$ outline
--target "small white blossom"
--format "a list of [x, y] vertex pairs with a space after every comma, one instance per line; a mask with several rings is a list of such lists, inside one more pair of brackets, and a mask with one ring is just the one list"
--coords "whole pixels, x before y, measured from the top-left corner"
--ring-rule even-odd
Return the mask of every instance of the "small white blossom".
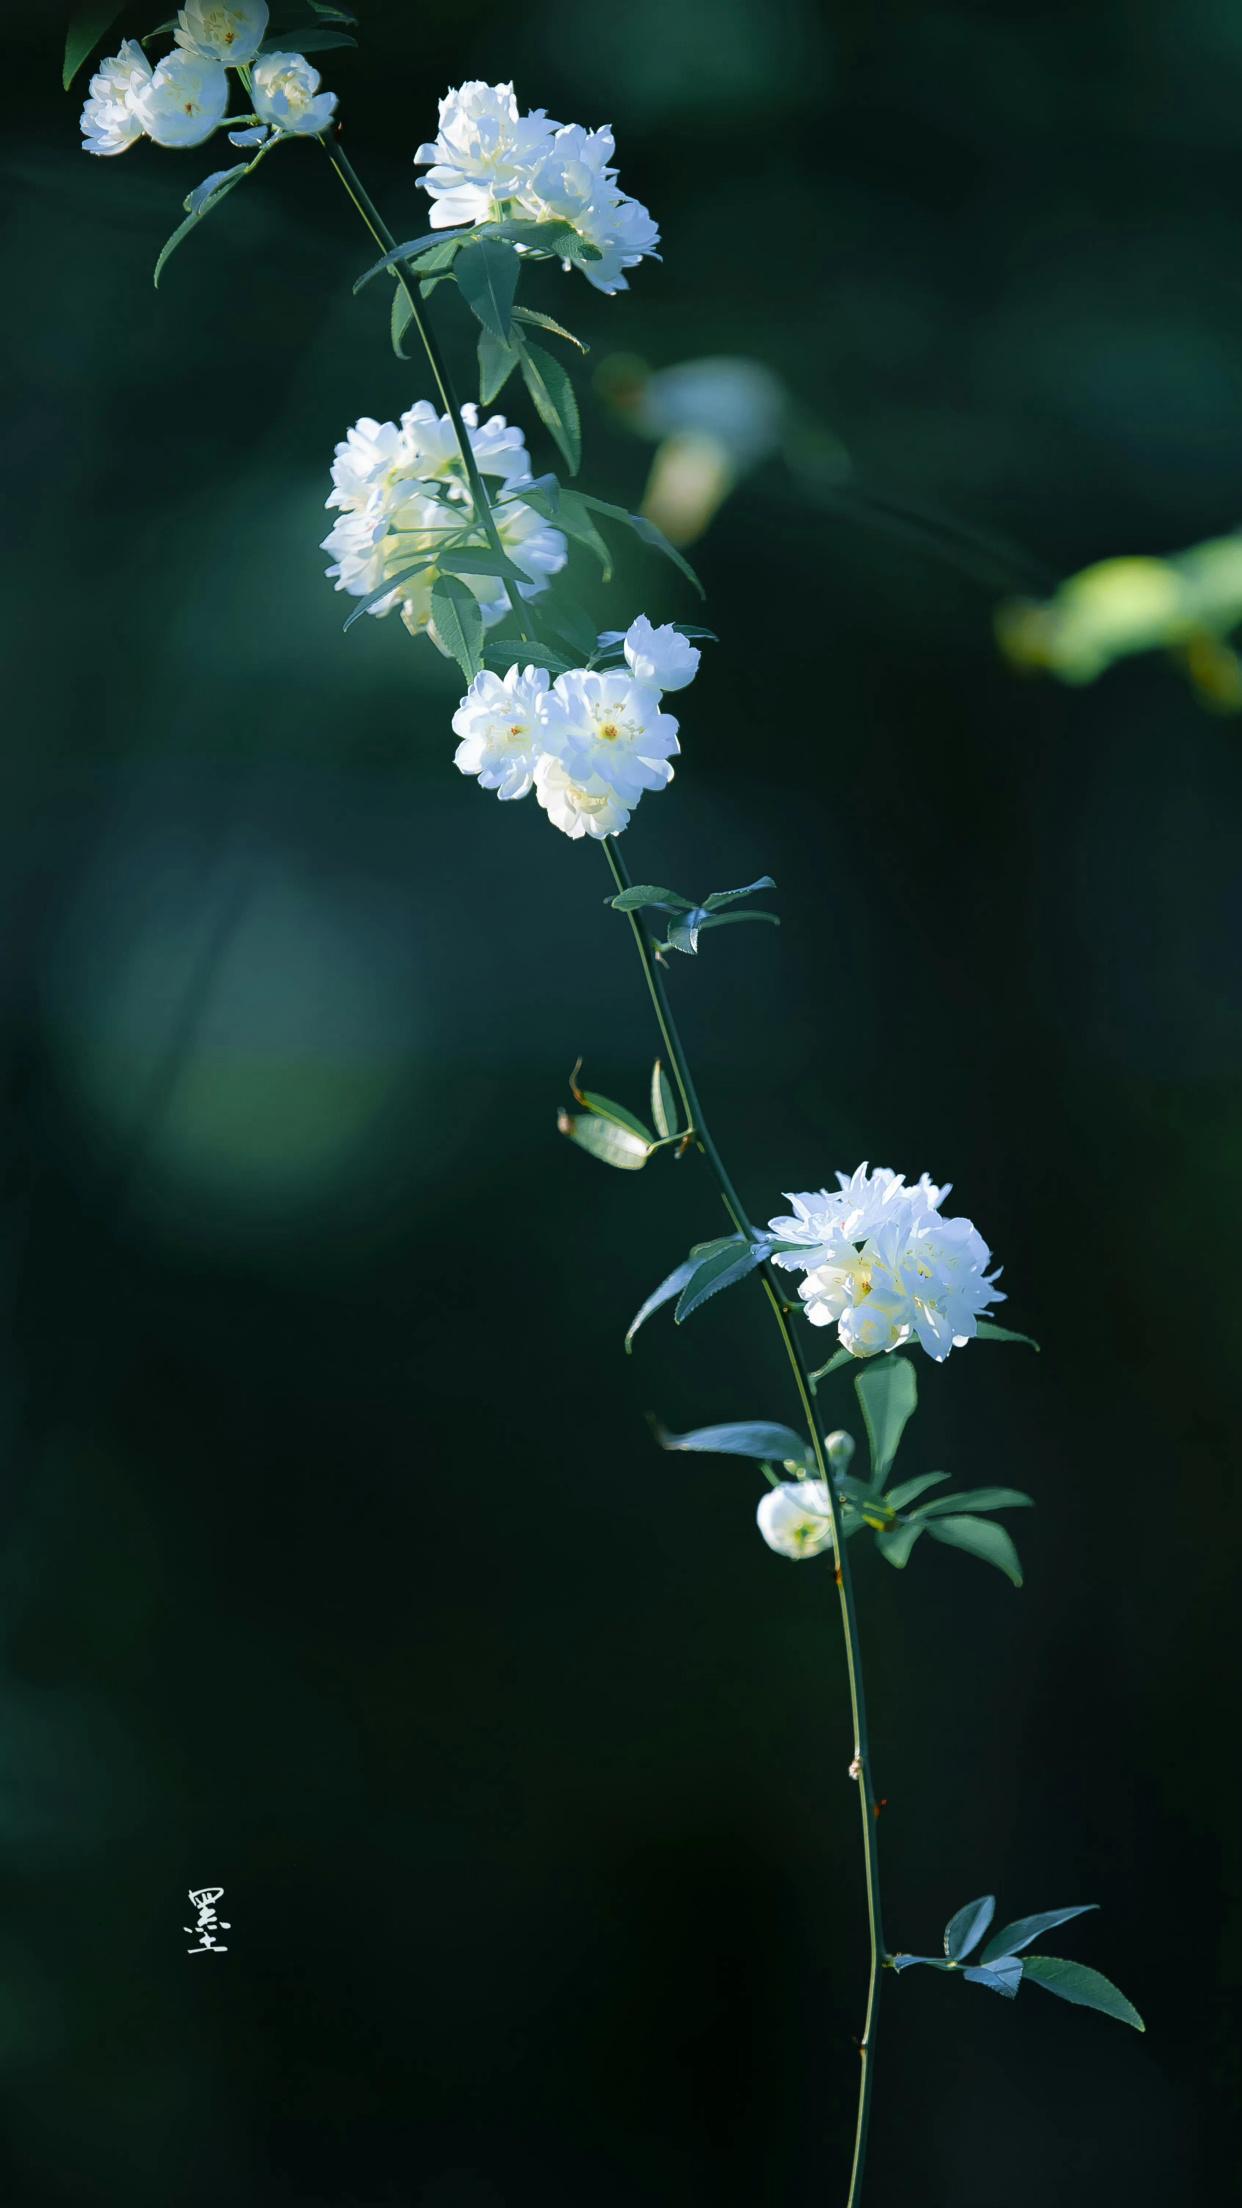
[[289, 135], [319, 135], [330, 122], [338, 100], [334, 92], [319, 93], [320, 73], [299, 53], [268, 52], [255, 63], [252, 76], [255, 110], [264, 122]]
[[189, 49], [177, 48], [160, 62], [147, 82], [129, 94], [142, 127], [157, 144], [169, 148], [192, 147], [205, 141], [224, 119], [229, 100], [229, 83], [225, 68], [219, 61], [204, 58]]
[[555, 128], [541, 111], [522, 117], [511, 84], [490, 86], [476, 79], [449, 91], [439, 103], [439, 132], [435, 141], [421, 145], [414, 156], [417, 164], [433, 164], [420, 183], [433, 199], [430, 221], [433, 228], [482, 222], [497, 214], [503, 202], [520, 194], [532, 165]]
[[759, 1503], [756, 1515], [759, 1529], [766, 1543], [778, 1554], [795, 1560], [817, 1555], [834, 1546], [828, 1491], [823, 1482], [807, 1480], [795, 1483], [783, 1483], [768, 1490]]
[[175, 38], [178, 46], [198, 55], [237, 67], [249, 64], [257, 54], [268, 25], [269, 9], [266, 0], [187, 0], [187, 4], [179, 10]]
[[622, 801], [612, 784], [599, 775], [584, 775], [551, 752], [544, 752], [535, 769], [536, 800], [555, 826], [574, 840], [587, 835], [598, 839], [621, 833], [628, 824], [631, 808]]
[[683, 689], [693, 680], [699, 668], [701, 653], [669, 623], [654, 627], [646, 615], [640, 615], [631, 623], [622, 640], [625, 658], [634, 677], [667, 692]]
[[847, 1431], [838, 1429], [831, 1432], [824, 1438], [824, 1449], [830, 1465], [834, 1471], [846, 1472], [855, 1453], [855, 1443], [853, 1438]]
[[644, 256], [658, 257], [659, 232], [647, 209], [618, 188], [615, 168], [609, 166], [615, 145], [609, 128], [589, 132], [576, 124], [557, 129], [543, 157], [530, 172], [518, 194], [523, 212], [536, 221], [567, 221], [601, 257], [578, 264], [593, 286], [609, 295], [628, 288], [623, 271], [637, 265]]
[[536, 765], [547, 748], [543, 717], [549, 679], [547, 672], [530, 665], [520, 670], [515, 663], [503, 678], [487, 670], [476, 676], [453, 718], [452, 727], [460, 739], [454, 760], [461, 773], [476, 776], [482, 789], [494, 790], [502, 801], [525, 797], [534, 785]]
[[812, 1325], [836, 1325], [840, 1345], [859, 1358], [890, 1352], [913, 1339], [938, 1363], [976, 1334], [978, 1318], [1004, 1296], [995, 1285], [988, 1248], [969, 1219], [943, 1217], [938, 1209], [948, 1191], [923, 1176], [913, 1187], [888, 1169], [869, 1170], [864, 1164], [851, 1176], [837, 1175], [839, 1188], [790, 1197], [795, 1213], [770, 1221], [771, 1233], [800, 1247], [774, 1254], [774, 1263], [806, 1274], [798, 1290]]
[[674, 777], [670, 760], [679, 753], [677, 720], [660, 712], [660, 691], [622, 672], [601, 673], [576, 668], [557, 677], [546, 709], [553, 746], [579, 779], [598, 778], [611, 787], [629, 807], [636, 804], [644, 791], [665, 787]]
[[86, 152], [101, 156], [114, 156], [124, 151], [145, 133], [133, 105], [132, 94], [150, 81], [152, 70], [139, 44], [127, 38], [116, 55], [104, 61], [90, 80], [87, 99], [82, 110], [80, 122]]

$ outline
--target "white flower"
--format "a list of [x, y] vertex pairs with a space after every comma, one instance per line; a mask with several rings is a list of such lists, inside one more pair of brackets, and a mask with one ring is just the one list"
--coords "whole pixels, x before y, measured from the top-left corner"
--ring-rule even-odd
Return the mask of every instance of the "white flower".
[[828, 1491], [823, 1482], [807, 1480], [795, 1483], [783, 1483], [768, 1490], [759, 1503], [756, 1515], [759, 1529], [766, 1543], [778, 1554], [795, 1560], [819, 1554], [834, 1545]]
[[179, 10], [175, 35], [177, 45], [199, 56], [221, 61], [234, 68], [249, 64], [258, 52], [267, 28], [269, 11], [266, 0], [187, 0], [187, 4]]
[[629, 806], [636, 804], [644, 791], [666, 786], [674, 774], [670, 761], [679, 751], [677, 720], [660, 712], [660, 693], [653, 685], [641, 683], [625, 672], [599, 673], [576, 668], [558, 676], [549, 699], [547, 713], [552, 745], [579, 779], [600, 778]]
[[496, 214], [502, 202], [519, 194], [531, 167], [555, 127], [541, 111], [521, 117], [512, 84], [490, 86], [476, 79], [448, 92], [439, 104], [439, 132], [435, 141], [418, 147], [414, 161], [433, 164], [420, 183], [434, 201], [430, 219], [433, 228], [481, 222]]
[[327, 127], [338, 101], [334, 93], [319, 93], [320, 74], [301, 54], [269, 52], [256, 62], [252, 75], [255, 110], [264, 122], [283, 132], [294, 135], [317, 135]]
[[574, 840], [586, 835], [599, 839], [621, 833], [628, 824], [631, 808], [624, 804], [612, 784], [599, 775], [583, 775], [554, 754], [546, 751], [535, 766], [535, 786], [537, 801], [554, 825]]
[[667, 692], [684, 688], [693, 680], [699, 668], [701, 653], [669, 623], [654, 627], [646, 615], [640, 615], [630, 625], [623, 638], [624, 656], [634, 677]]
[[628, 288], [622, 271], [637, 265], [646, 254], [655, 257], [660, 235], [646, 208], [619, 189], [610, 159], [615, 149], [612, 134], [607, 127], [593, 132], [574, 124], [557, 130], [544, 154], [518, 192], [522, 211], [536, 221], [567, 221], [585, 241], [597, 249], [599, 259], [577, 263], [594, 286], [609, 295]]
[[226, 70], [219, 61], [203, 58], [188, 49], [176, 49], [161, 61], [146, 83], [130, 91], [130, 100], [142, 127], [156, 143], [169, 148], [192, 147], [205, 141], [223, 120], [228, 105], [229, 85]]
[[515, 663], [503, 678], [487, 670], [476, 676], [453, 718], [452, 727], [460, 739], [454, 759], [461, 773], [477, 776], [481, 788], [495, 790], [502, 801], [526, 797], [534, 783], [536, 765], [546, 748], [543, 714], [549, 679], [547, 672], [530, 665], [520, 670]]
[[859, 1358], [888, 1352], [915, 1338], [936, 1362], [976, 1334], [978, 1317], [1004, 1296], [994, 1285], [998, 1274], [986, 1272], [991, 1253], [969, 1219], [942, 1217], [938, 1208], [948, 1191], [923, 1176], [912, 1188], [887, 1168], [870, 1172], [864, 1164], [850, 1177], [838, 1174], [839, 1188], [790, 1197], [795, 1214], [770, 1221], [773, 1234], [800, 1247], [774, 1254], [774, 1263], [806, 1274], [798, 1290], [812, 1325], [837, 1325], [840, 1345]]
[[153, 72], [139, 44], [127, 38], [116, 55], [104, 61], [90, 80], [87, 99], [82, 110], [80, 122], [86, 152], [101, 156], [112, 156], [121, 153], [143, 136], [143, 126], [133, 107], [131, 94], [149, 81]]
[[[469, 491], [452, 422], [426, 401], [419, 401], [396, 424], [363, 417], [336, 448], [329, 506], [341, 511], [323, 545], [335, 558], [327, 572], [338, 588], [360, 598], [372, 595], [390, 578], [402, 577], [368, 609], [379, 617], [400, 606], [403, 621], [412, 634], [426, 633], [443, 650], [431, 612], [431, 594], [439, 573], [434, 556], [455, 535], [482, 550], [485, 541], [472, 517]], [[536, 597], [567, 561], [567, 539], [516, 494], [530, 478], [529, 460], [521, 430], [497, 414], [480, 425], [473, 403], [461, 410], [479, 471], [493, 482], [495, 526], [505, 552], [527, 579], [516, 587], [524, 597]], [[489, 626], [504, 616], [508, 603], [504, 581], [492, 575], [464, 576]]]

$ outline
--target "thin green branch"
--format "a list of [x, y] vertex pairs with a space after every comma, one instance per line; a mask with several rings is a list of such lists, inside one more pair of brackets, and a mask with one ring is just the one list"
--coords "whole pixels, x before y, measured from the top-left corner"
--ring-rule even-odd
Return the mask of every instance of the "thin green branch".
[[[818, 1473], [827, 1493], [834, 1540], [835, 1572], [845, 1649], [855, 1752], [850, 1772], [858, 1784], [862, 1829], [870, 1957], [866, 2011], [859, 2047], [861, 2063], [853, 2160], [846, 2208], [856, 2208], [861, 2198], [873, 2087], [881, 1973], [886, 1957], [882, 1920], [877, 1824], [878, 1810], [873, 1778], [858, 1620], [850, 1563], [835, 1488], [820, 1432], [812, 1384], [775, 1268], [765, 1263], [759, 1275], [789, 1360], [814, 1451]], [[667, 990], [639, 912], [627, 913], [662, 1039], [688, 1122], [717, 1184], [726, 1209], [738, 1232], [749, 1236], [754, 1232], [708, 1127], [668, 999]], [[603, 848], [618, 894], [633, 886], [615, 838], [603, 839]]]

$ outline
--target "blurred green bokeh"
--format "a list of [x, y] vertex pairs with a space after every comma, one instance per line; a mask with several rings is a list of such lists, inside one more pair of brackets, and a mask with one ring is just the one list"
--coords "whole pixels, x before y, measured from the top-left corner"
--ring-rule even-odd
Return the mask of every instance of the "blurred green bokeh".
[[[576, 1053], [604, 1091], [640, 1101], [654, 1038], [600, 858], [453, 774], [454, 671], [390, 622], [342, 629], [319, 547], [332, 444], [360, 413], [394, 414], [428, 387], [387, 349], [385, 300], [350, 292], [369, 249], [313, 147], [291, 148], [216, 214], [151, 289], [153, 259], [210, 154], [82, 158], [52, 7], [5, 29], [24, 66], [6, 130], [10, 686], [6, 722], [6, 1451], [0, 1581], [0, 2066], [14, 2201], [370, 2208], [835, 2200], [847, 2153], [863, 1963], [844, 1689], [826, 1569], [791, 1574], [758, 1543], [746, 1467], [659, 1457], [643, 1421], [791, 1415], [785, 1376], [746, 1291], [619, 1354], [645, 1290], [718, 1218], [692, 1163], [611, 1176], [557, 1140], [553, 1117]], [[652, 466], [651, 432], [617, 401], [616, 355], [658, 372], [721, 355], [759, 364], [791, 410], [772, 453], [740, 473], [695, 551], [720, 639], [683, 706], [679, 779], [629, 832], [635, 874], [700, 890], [774, 873], [783, 927], [722, 933], [672, 978], [713, 1121], [755, 1215], [864, 1156], [949, 1179], [1006, 1264], [1007, 1318], [1045, 1351], [977, 1350], [931, 1372], [902, 1462], [1032, 1490], [1022, 1594], [949, 1552], [860, 1564], [892, 1942], [921, 1948], [964, 1897], [998, 1884], [1004, 1913], [1098, 1898], [1072, 1951], [1117, 1977], [1148, 2019], [1145, 2040], [1031, 1997], [1003, 2010], [936, 1978], [886, 1987], [871, 2194], [965, 2207], [1218, 2200], [1213, 2150], [1233, 2143], [1242, 1944], [1234, 1610], [1242, 1157], [1238, 738], [1159, 658], [1129, 662], [1079, 693], [1017, 678], [995, 651], [994, 604], [1114, 555], [1162, 553], [1229, 533], [1242, 504], [1242, 289], [1236, 271], [1242, 26], [1223, 0], [1104, 0], [1087, 11], [745, 0], [419, 11], [369, 0], [359, 53], [322, 56], [354, 157], [401, 236], [424, 227], [411, 159], [447, 83], [514, 75], [525, 103], [617, 130], [622, 180], [661, 221], [665, 256], [611, 302], [545, 268], [531, 293], [588, 338], [586, 481], [634, 504]], [[580, 576], [600, 621], [696, 614], [674, 572], [632, 546], [610, 596]], [[186, 1958], [186, 1888], [223, 1883], [229, 1958]], [[469, 336], [439, 292], [440, 327], [464, 378]], [[857, 1424], [844, 1381], [826, 1423]]]

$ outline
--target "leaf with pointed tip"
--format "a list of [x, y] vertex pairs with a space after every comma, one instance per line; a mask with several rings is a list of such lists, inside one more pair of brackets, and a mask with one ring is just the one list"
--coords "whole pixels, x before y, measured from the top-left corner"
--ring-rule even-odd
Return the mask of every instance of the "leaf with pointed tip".
[[988, 1520], [967, 1515], [936, 1517], [922, 1515], [919, 1521], [934, 1538], [994, 1565], [1007, 1576], [1015, 1587], [1022, 1587], [1023, 1576], [1015, 1545], [1006, 1530]]
[[491, 235], [524, 246], [528, 252], [537, 252], [579, 265], [602, 259], [601, 251], [580, 235], [569, 222], [556, 218], [541, 222], [525, 218], [509, 218], [486, 225]]
[[914, 1478], [888, 1490], [884, 1498], [893, 1509], [902, 1510], [921, 1493], [931, 1486], [944, 1481], [949, 1476], [942, 1472], [932, 1472]]
[[633, 885], [607, 901], [612, 909], [628, 913], [650, 906], [662, 906], [672, 909], [688, 912], [693, 909], [689, 901], [670, 890], [650, 884]]
[[392, 576], [357, 602], [343, 624], [343, 633], [347, 631], [376, 604], [389, 595], [391, 591], [403, 582], [425, 572], [436, 563], [435, 557], [427, 556], [395, 572]]
[[508, 344], [511, 332], [512, 309], [517, 287], [520, 264], [512, 245], [492, 236], [480, 235], [456, 256], [454, 271], [459, 291], [486, 332], [502, 343]]
[[1022, 1981], [1023, 1967], [1021, 1960], [1015, 1957], [992, 1965], [967, 1966], [962, 1973], [965, 1979], [987, 1987], [1010, 1999], [1016, 1998]]
[[439, 269], [448, 268], [473, 233], [469, 232], [448, 236], [442, 231], [433, 231], [393, 247], [357, 279], [352, 288], [355, 295], [377, 275], [387, 269], [398, 270], [403, 263], [416, 261], [421, 264], [416, 273], [421, 275], [433, 251], [437, 256], [432, 266]]
[[1145, 2024], [1137, 2011], [1117, 1987], [1102, 1974], [1081, 1964], [1052, 1957], [1027, 1955], [1023, 1962], [1023, 1977], [1070, 2002], [1089, 2007], [1126, 2023], [1141, 2032], [1145, 2031]]
[[942, 1971], [948, 1971], [950, 1966], [947, 1961], [939, 1957], [923, 1956], [901, 1953], [896, 1953], [890, 1959], [893, 1968], [899, 1973], [917, 1966], [926, 1966]]
[[810, 1373], [808, 1377], [813, 1384], [831, 1375], [844, 1367], [858, 1362], [847, 1349], [841, 1347], [823, 1365]]
[[113, 22], [122, 12], [122, 0], [103, 0], [103, 4], [80, 6], [74, 10], [67, 30], [62, 73], [63, 90], [69, 90], [80, 68], [100, 43]]
[[239, 164], [228, 170], [216, 172], [187, 197], [185, 204], [189, 206], [191, 199], [197, 203], [167, 239], [157, 258], [153, 274], [153, 285], [158, 289], [163, 271], [168, 261], [184, 240], [250, 171], [254, 162]]
[[625, 1337], [625, 1354], [631, 1354], [634, 1336], [649, 1316], [679, 1295], [698, 1268], [698, 1258], [692, 1255], [680, 1263], [643, 1302], [631, 1323]]
[[657, 1427], [657, 1437], [662, 1448], [671, 1451], [723, 1454], [806, 1466], [808, 1443], [792, 1429], [778, 1423], [753, 1421], [721, 1424], [678, 1435]]
[[523, 306], [514, 306], [512, 310], [513, 318], [529, 325], [538, 327], [571, 343], [584, 357], [591, 348], [548, 314]]
[[498, 552], [490, 547], [468, 544], [450, 545], [436, 555], [436, 564], [444, 573], [466, 575], [474, 574], [500, 577], [510, 582], [519, 583], [526, 580], [522, 570], [502, 551]]
[[645, 1164], [650, 1153], [648, 1145], [628, 1129], [596, 1115], [574, 1115], [562, 1109], [557, 1116], [558, 1130], [579, 1147], [606, 1164], [625, 1170], [637, 1170]]
[[894, 1354], [868, 1363], [855, 1380], [855, 1389], [862, 1412], [869, 1444], [872, 1479], [877, 1485], [885, 1477], [895, 1458], [905, 1427], [917, 1406], [917, 1378], [913, 1364], [907, 1358]]
[[554, 651], [542, 641], [534, 642], [527, 639], [490, 633], [485, 637], [484, 656], [500, 664], [506, 669], [514, 663], [520, 666], [533, 665], [553, 675], [567, 671], [575, 663], [560, 653]]
[[968, 1511], [975, 1512], [996, 1510], [1014, 1507], [1033, 1507], [1033, 1498], [1021, 1491], [1000, 1487], [994, 1487], [951, 1493], [923, 1506], [917, 1514], [920, 1518], [925, 1518]]
[[505, 341], [499, 340], [484, 328], [480, 334], [478, 345], [479, 397], [481, 406], [490, 407], [518, 364], [518, 355], [515, 349]]
[[678, 1131], [679, 1117], [677, 1101], [673, 1086], [663, 1068], [662, 1062], [657, 1058], [653, 1067], [651, 1083], [651, 1106], [653, 1122], [659, 1135], [663, 1138], [669, 1138]]
[[693, 566], [655, 523], [642, 514], [629, 516], [630, 525], [644, 543], [661, 553], [672, 562], [691, 584], [701, 598], [706, 598], [706, 592]]
[[975, 1947], [992, 1921], [996, 1905], [994, 1895], [984, 1895], [963, 1906], [952, 1916], [945, 1928], [944, 1937], [944, 1950], [948, 1960], [959, 1961]]
[[918, 1539], [925, 1529], [922, 1523], [916, 1521], [888, 1529], [876, 1534], [876, 1546], [888, 1562], [896, 1568], [904, 1568]]
[[1034, 1914], [1009, 1923], [991, 1936], [979, 1959], [985, 1964], [1012, 1956], [1043, 1932], [1097, 1908], [1097, 1904], [1086, 1904]]
[[744, 1243], [731, 1249], [722, 1250], [702, 1262], [681, 1296], [675, 1311], [675, 1323], [681, 1324], [708, 1299], [739, 1282], [764, 1261], [765, 1252], [761, 1244]]
[[1032, 1338], [1022, 1333], [1005, 1328], [990, 1321], [981, 1319], [977, 1322], [975, 1338], [980, 1340], [1017, 1343], [1030, 1347], [1039, 1354], [1040, 1345]]
[[575, 665], [581, 666], [590, 655], [594, 639], [594, 625], [574, 603], [558, 597], [551, 608], [541, 607], [538, 617], [541, 626], [548, 629], [578, 655]]
[[591, 552], [600, 564], [602, 580], [607, 583], [612, 577], [613, 563], [607, 544], [594, 523], [579, 493], [571, 488], [561, 485], [558, 502], [545, 501], [536, 491], [532, 496], [526, 486], [520, 494], [523, 500], [548, 516], [565, 534]]
[[583, 1090], [577, 1085], [577, 1066], [570, 1078], [570, 1086], [576, 1101], [597, 1116], [629, 1130], [650, 1149], [656, 1138], [640, 1119], [625, 1107], [600, 1094]]
[[747, 897], [762, 889], [774, 888], [778, 886], [770, 875], [763, 875], [752, 883], [736, 889], [711, 893], [703, 901], [703, 909], [709, 912], [713, 912], [739, 899]]
[[430, 613], [443, 646], [457, 662], [468, 685], [480, 670], [485, 631], [479, 602], [466, 584], [453, 575], [441, 573], [433, 586], [430, 598]]
[[558, 448], [571, 474], [577, 474], [581, 458], [581, 426], [576, 396], [564, 364], [544, 348], [519, 336], [523, 380], [536, 411]]

